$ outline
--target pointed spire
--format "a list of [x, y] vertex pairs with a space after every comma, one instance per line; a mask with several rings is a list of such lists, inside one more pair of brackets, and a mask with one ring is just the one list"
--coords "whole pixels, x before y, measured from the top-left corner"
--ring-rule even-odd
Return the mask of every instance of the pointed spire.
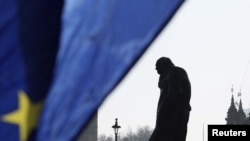
[[235, 104], [238, 105], [237, 100], [235, 103], [234, 98], [234, 96], [232, 95], [230, 108], [235, 108], [236, 110]]
[[226, 120], [228, 125], [238, 124], [237, 123], [237, 110], [234, 103], [234, 98], [232, 94], [231, 103], [231, 104], [229, 108], [227, 113], [227, 117]]
[[231, 106], [234, 105], [234, 98], [232, 94], [231, 101]]
[[239, 110], [242, 110], [243, 112], [242, 101], [240, 98], [239, 106]]
[[240, 98], [239, 107], [239, 109], [237, 114], [238, 116], [237, 115], [238, 120], [238, 124], [245, 124], [246, 120], [246, 115], [244, 111], [242, 106], [242, 102]]

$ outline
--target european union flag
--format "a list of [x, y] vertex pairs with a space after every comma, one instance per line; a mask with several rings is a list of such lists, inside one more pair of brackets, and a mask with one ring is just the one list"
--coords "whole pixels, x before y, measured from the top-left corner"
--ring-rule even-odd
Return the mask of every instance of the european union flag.
[[85, 125], [96, 110], [106, 97], [116, 86], [122, 79], [149, 46], [170, 19], [181, 4], [183, 0], [111, 0], [107, 1], [99, 0], [66, 0], [62, 17], [62, 33], [60, 43], [60, 49], [57, 58], [57, 63], [54, 78], [41, 118], [39, 126], [39, 131], [38, 140], [43, 141], [45, 136], [47, 141], [68, 141], [73, 139], [81, 129]]
[[0, 91], [0, 139], [7, 141], [24, 141], [28, 140], [49, 141], [67, 141], [74, 140], [77, 135], [87, 123], [97, 109], [108, 95], [118, 84], [141, 56], [168, 22], [184, 0], [111, 0], [107, 1], [99, 0], [28, 0], [0, 0]]
[[35, 1], [29, 0], [1, 0], [0, 3], [0, 140], [9, 141], [24, 141], [29, 140], [34, 141], [37, 124], [40, 112], [49, 88], [58, 48], [60, 31], [60, 21], [63, 2], [58, 0], [53, 1], [45, 0], [39, 0]]

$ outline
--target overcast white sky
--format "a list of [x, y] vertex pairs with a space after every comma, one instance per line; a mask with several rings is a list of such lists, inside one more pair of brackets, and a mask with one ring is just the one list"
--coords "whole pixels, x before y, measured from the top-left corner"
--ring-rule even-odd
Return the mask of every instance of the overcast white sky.
[[[192, 92], [191, 103], [192, 109], [188, 126], [187, 141], [202, 141], [202, 127], [208, 124], [226, 124], [225, 119], [231, 98], [231, 88], [234, 84], [235, 96], [241, 88], [242, 94], [243, 108], [250, 108], [250, 20], [249, 16], [250, 12], [250, 0], [187, 0], [179, 10], [170, 23], [129, 73], [119, 86], [113, 91], [99, 110], [98, 121], [98, 133], [101, 134], [113, 135], [113, 130], [111, 127], [114, 123], [115, 118], [119, 119], [118, 121], [121, 126], [120, 133], [125, 134], [129, 128], [135, 131], [138, 126], [149, 126], [153, 129], [155, 125], [156, 111], [159, 94], [159, 90], [157, 86], [158, 80], [158, 75], [155, 70], [155, 62], [159, 57], [164, 56], [170, 57], [176, 65], [184, 68], [189, 75], [192, 86]], [[206, 129], [205, 127], [205, 141], [206, 141]]]

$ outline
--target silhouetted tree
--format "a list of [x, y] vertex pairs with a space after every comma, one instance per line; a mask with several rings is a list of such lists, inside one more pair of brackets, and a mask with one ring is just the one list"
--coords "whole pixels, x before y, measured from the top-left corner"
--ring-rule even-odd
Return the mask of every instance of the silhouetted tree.
[[149, 127], [141, 127], [143, 128], [138, 128], [136, 135], [137, 135], [137, 140], [140, 141], [148, 141], [152, 133], [152, 129], [151, 131]]
[[104, 134], [98, 136], [98, 141], [113, 141], [113, 138], [111, 136], [107, 136]]

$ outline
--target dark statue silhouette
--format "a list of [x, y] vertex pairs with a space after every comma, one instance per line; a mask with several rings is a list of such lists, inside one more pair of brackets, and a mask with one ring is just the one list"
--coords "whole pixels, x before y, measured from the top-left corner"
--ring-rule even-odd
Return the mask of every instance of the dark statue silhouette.
[[191, 109], [190, 103], [191, 91], [191, 87], [189, 79], [186, 71], [182, 68], [175, 66], [170, 59], [165, 57], [162, 57], [157, 60], [156, 65], [156, 70], [160, 76], [158, 85], [160, 89], [160, 96], [158, 104], [157, 114], [156, 121], [156, 125], [154, 130], [149, 140], [150, 141], [185, 141], [187, 132], [187, 126], [189, 118], [189, 114]]

